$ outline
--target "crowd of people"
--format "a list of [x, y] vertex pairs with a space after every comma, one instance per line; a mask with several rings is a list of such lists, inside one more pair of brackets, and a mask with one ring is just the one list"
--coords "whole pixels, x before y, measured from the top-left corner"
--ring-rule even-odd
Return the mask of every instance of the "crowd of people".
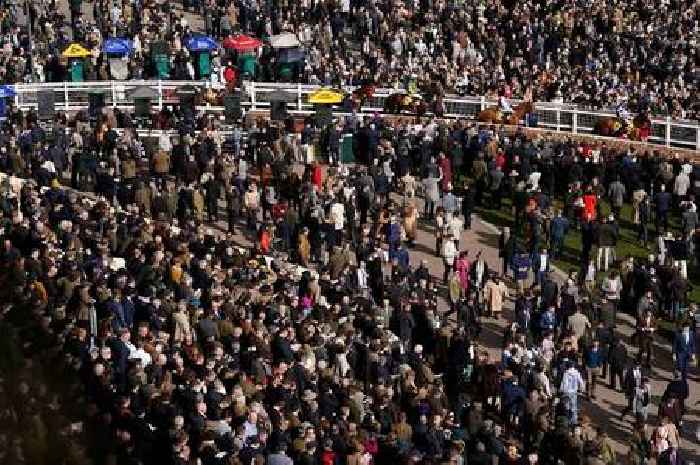
[[[295, 62], [291, 76], [280, 65], [289, 61], [267, 45], [257, 51], [259, 66], [245, 77], [274, 82], [282, 79], [333, 86], [358, 86], [369, 83], [384, 87], [399, 86], [434, 95], [457, 92], [494, 97], [522, 98], [530, 87], [536, 100], [572, 103], [595, 109], [623, 106], [634, 112], [650, 110], [653, 114], [697, 120], [698, 104], [695, 88], [698, 80], [697, 43], [698, 6], [691, 0], [589, 2], [496, 1], [478, 2], [421, 0], [417, 1], [313, 0], [298, 2], [242, 0], [231, 1], [185, 1], [181, 10], [166, 2], [94, 1], [90, 12], [80, 0], [69, 0], [69, 18], [62, 2], [41, 0], [19, 5], [8, 1], [1, 6], [4, 43], [2, 82], [61, 81], [68, 78], [67, 64], [60, 54], [72, 42], [81, 43], [94, 52], [86, 62], [86, 80], [110, 79], [109, 56], [100, 53], [103, 41], [111, 36], [133, 39], [134, 51], [127, 59], [130, 79], [162, 77], [156, 69], [155, 55], [166, 54], [172, 79], [208, 78], [197, 73], [197, 54], [187, 50], [186, 41], [197, 29], [219, 41], [240, 32], [264, 39], [283, 32], [295, 33], [304, 47], [305, 59]], [[234, 82], [242, 77], [236, 52], [221, 47], [212, 53], [211, 70], [213, 80]], [[31, 37], [25, 20], [31, 21]]]
[[[59, 114], [49, 133], [36, 123], [36, 116], [12, 110], [1, 134], [0, 261], [2, 320], [20, 335], [24, 370], [43, 363], [60, 368], [80, 386], [81, 398], [56, 399], [24, 375], [20, 384], [3, 377], [2, 389], [16, 402], [4, 406], [3, 463], [41, 463], [37, 442], [55, 430], [81, 453], [66, 454], [66, 462], [145, 464], [291, 464], [354, 465], [394, 463], [446, 464], [613, 465], [622, 462], [683, 464], [682, 439], [694, 441], [682, 419], [690, 408], [688, 382], [696, 360], [694, 309], [688, 297], [700, 247], [695, 247], [697, 167], [681, 159], [662, 159], [655, 154], [501, 131], [497, 128], [427, 119], [416, 123], [350, 118], [319, 129], [309, 120], [301, 127], [258, 120], [225, 136], [207, 116], [196, 133], [169, 115], [179, 131], [156, 138], [139, 137], [125, 114], [105, 110], [96, 121]], [[505, 198], [514, 218], [499, 240], [502, 263], [491, 263], [459, 242], [477, 207], [502, 212]], [[596, 407], [596, 386], [609, 380], [612, 389], [621, 388], [629, 403], [619, 415], [633, 419], [625, 433], [630, 449], [625, 460], [616, 451], [603, 423], [581, 412], [585, 403]], [[670, 320], [674, 378], [663, 392], [652, 392], [649, 381], [658, 375], [660, 361], [653, 348], [667, 337], [656, 323]], [[621, 222], [634, 224], [650, 250], [647, 258], [616, 256]], [[427, 261], [412, 261], [420, 227], [433, 232], [444, 273], [438, 277]], [[499, 357], [490, 356], [481, 333], [482, 322], [508, 318]], [[619, 313], [631, 313], [638, 325], [630, 348], [624, 341]], [[564, 257], [577, 263], [562, 282], [552, 270], [551, 260]], [[572, 252], [567, 238], [580, 229], [583, 246]], [[353, 135], [352, 161], [341, 148], [341, 137]], [[70, 404], [83, 407], [59, 416]], [[254, 245], [241, 248], [241, 236]]]

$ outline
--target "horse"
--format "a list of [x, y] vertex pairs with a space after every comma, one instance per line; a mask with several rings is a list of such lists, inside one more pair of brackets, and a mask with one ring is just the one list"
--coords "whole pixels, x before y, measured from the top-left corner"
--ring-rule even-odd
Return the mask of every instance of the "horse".
[[375, 86], [371, 84], [366, 84], [357, 89], [352, 92], [351, 97], [354, 106], [359, 109], [365, 101], [373, 96], [375, 90]]
[[211, 88], [203, 88], [198, 90], [194, 97], [193, 101], [195, 106], [204, 106], [208, 105], [217, 106], [223, 106], [223, 94]]
[[638, 114], [633, 118], [632, 123], [625, 130], [625, 123], [620, 118], [613, 116], [600, 118], [595, 124], [594, 131], [598, 135], [610, 137], [623, 137], [635, 141], [646, 141], [650, 134], [651, 130], [651, 121], [648, 115], [644, 114]]
[[633, 119], [633, 128], [631, 128], [628, 134], [628, 139], [635, 141], [639, 141], [646, 142], [651, 133], [652, 122], [647, 113], [636, 115]]
[[418, 116], [423, 116], [427, 110], [427, 104], [419, 97], [403, 93], [396, 93], [386, 97], [384, 104], [384, 113], [397, 114], [404, 112], [415, 114]]
[[532, 101], [524, 101], [515, 107], [510, 115], [505, 114], [496, 106], [488, 108], [480, 112], [478, 116], [478, 122], [496, 124], [519, 125], [521, 120], [525, 117], [526, 114], [533, 112], [534, 107]]

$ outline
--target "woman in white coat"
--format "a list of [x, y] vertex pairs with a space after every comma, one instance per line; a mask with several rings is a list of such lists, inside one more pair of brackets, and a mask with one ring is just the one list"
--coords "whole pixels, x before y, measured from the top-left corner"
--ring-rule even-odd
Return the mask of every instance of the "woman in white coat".
[[443, 281], [447, 284], [450, 273], [454, 268], [454, 262], [458, 252], [453, 236], [451, 234], [447, 234], [443, 241], [442, 248], [442, 255], [444, 264], [444, 268]]

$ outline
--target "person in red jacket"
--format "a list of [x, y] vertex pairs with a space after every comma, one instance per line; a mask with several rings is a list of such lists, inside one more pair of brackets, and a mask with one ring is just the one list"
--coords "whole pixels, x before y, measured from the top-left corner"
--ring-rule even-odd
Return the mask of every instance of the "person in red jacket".
[[224, 71], [224, 78], [228, 86], [235, 87], [237, 79], [237, 70], [233, 67], [231, 62], [228, 63]]
[[260, 229], [259, 238], [259, 245], [261, 253], [266, 254], [269, 252], [271, 244], [271, 236], [268, 227], [264, 226]]
[[441, 180], [443, 192], [447, 191], [449, 186], [452, 184], [452, 172], [451, 161], [446, 157], [444, 153], [440, 153], [439, 158], [438, 164], [441, 176]]
[[331, 439], [327, 439], [324, 444], [324, 448], [321, 454], [321, 465], [335, 465], [336, 454], [333, 450], [333, 442]]
[[589, 187], [587, 191], [583, 196], [584, 210], [584, 220], [593, 220], [596, 215], [597, 197], [591, 188]]
[[312, 182], [318, 189], [320, 191], [322, 187], [322, 171], [321, 167], [318, 163], [314, 163], [312, 167]]

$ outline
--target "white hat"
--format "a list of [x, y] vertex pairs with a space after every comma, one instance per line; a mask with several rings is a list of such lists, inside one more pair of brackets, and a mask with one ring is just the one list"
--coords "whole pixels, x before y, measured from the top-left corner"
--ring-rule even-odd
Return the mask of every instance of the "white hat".
[[417, 354], [422, 354], [423, 350], [423, 346], [421, 344], [417, 344], [414, 349], [414, 352]]

